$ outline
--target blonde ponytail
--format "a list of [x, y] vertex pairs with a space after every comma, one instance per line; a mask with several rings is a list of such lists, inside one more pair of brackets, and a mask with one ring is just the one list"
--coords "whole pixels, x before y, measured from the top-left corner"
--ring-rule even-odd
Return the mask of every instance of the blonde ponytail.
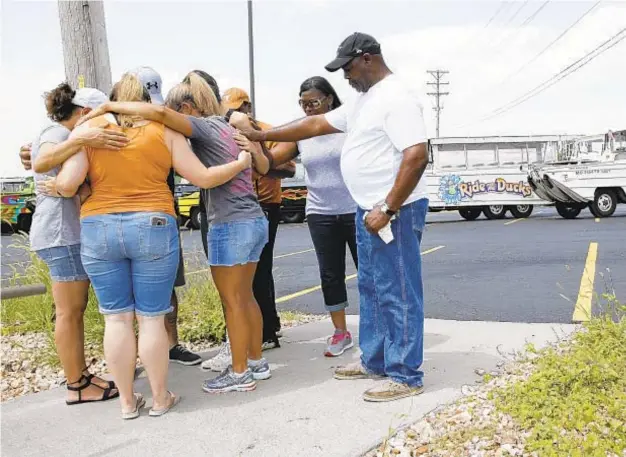
[[187, 75], [184, 81], [189, 85], [191, 95], [195, 105], [202, 115], [204, 117], [222, 114], [221, 106], [218, 102], [212, 89], [204, 79], [192, 72]]
[[[134, 74], [127, 73], [122, 76], [121, 80], [116, 83], [112, 91], [111, 98], [112, 101], [127, 102], [149, 102], [150, 98], [149, 95], [138, 78]], [[120, 115], [117, 116], [120, 126], [125, 127], [133, 127], [137, 122], [142, 120], [142, 118], [137, 116], [125, 115]]]

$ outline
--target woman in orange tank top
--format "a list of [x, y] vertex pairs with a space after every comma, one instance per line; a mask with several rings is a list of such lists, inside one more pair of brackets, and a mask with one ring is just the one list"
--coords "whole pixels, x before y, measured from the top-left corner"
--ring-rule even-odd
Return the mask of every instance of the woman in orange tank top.
[[[141, 395], [133, 392], [134, 373], [137, 351], [146, 369], [153, 396], [151, 416], [162, 416], [178, 402], [179, 397], [167, 390], [169, 347], [163, 317], [171, 311], [170, 298], [178, 265], [179, 243], [173, 198], [166, 181], [171, 168], [197, 186], [204, 188], [220, 186], [250, 167], [252, 159], [248, 152], [241, 152], [237, 160], [221, 166], [207, 168], [196, 157], [183, 136], [160, 123], [146, 120], [137, 116], [105, 115], [93, 119], [85, 125], [97, 125], [124, 132], [129, 140], [128, 145], [116, 152], [87, 148], [66, 161], [57, 179], [57, 190], [64, 196], [73, 195], [85, 178], [89, 177], [92, 193], [81, 208], [81, 255], [84, 267], [94, 287], [101, 311], [105, 316], [104, 350], [106, 359], [120, 392], [123, 419], [135, 419], [146, 402]], [[115, 101], [150, 101], [149, 94], [134, 75], [126, 74], [114, 87], [111, 98]], [[139, 340], [135, 340], [133, 325], [135, 316], [139, 324]]]
[[[226, 184], [205, 191], [209, 228], [207, 236], [208, 260], [211, 270], [211, 275], [222, 300], [231, 352], [231, 363], [218, 377], [205, 380], [202, 387], [206, 393], [245, 392], [255, 389], [257, 381], [271, 378], [270, 364], [262, 355], [263, 320], [252, 287], [256, 269], [262, 251], [268, 240], [268, 222], [259, 204], [252, 182], [251, 170], [247, 170]], [[253, 152], [254, 169], [261, 174], [266, 174], [272, 165], [258, 143], [251, 143], [234, 129], [233, 124], [239, 128], [250, 128], [249, 118], [244, 113], [234, 113], [229, 121], [210, 106], [217, 104], [216, 97], [206, 81], [193, 72], [169, 92], [165, 107], [146, 103], [109, 103], [101, 105], [90, 117], [112, 112], [138, 116], [160, 122], [188, 137], [194, 152], [205, 165], [218, 166], [231, 162], [242, 147]]]

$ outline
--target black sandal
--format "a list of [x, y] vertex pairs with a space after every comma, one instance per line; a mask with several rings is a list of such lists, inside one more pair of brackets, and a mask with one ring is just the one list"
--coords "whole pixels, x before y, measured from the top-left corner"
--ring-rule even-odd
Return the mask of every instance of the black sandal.
[[[67, 386], [67, 390], [75, 392], [78, 392], [78, 400], [72, 401], [66, 401], [66, 405], [74, 405], [86, 403], [105, 401], [119, 397], [119, 391], [112, 393], [113, 389], [110, 386], [110, 381], [109, 383], [109, 387], [103, 388], [97, 384], [93, 384], [91, 381], [94, 375], [89, 376], [81, 375], [81, 378], [73, 384], [82, 382], [82, 384], [77, 387], [74, 387], [68, 384]], [[94, 400], [83, 400], [81, 397], [81, 392], [90, 386], [92, 385], [101, 389], [104, 391], [102, 398]]]
[[[92, 364], [91, 362], [90, 364], [85, 366], [82, 371], [83, 375], [87, 377], [88, 381], [92, 382], [91, 381], [95, 376], [95, 375], [89, 372], [89, 368]], [[107, 381], [101, 378], [103, 382], [108, 382], [108, 386], [112, 389], [116, 389], [116, 385], [115, 385], [114, 381]], [[84, 373], [87, 372], [87, 374]]]
[[[90, 373], [88, 375], [84, 375], [89, 382], [94, 385], [102, 389], [102, 387], [97, 384], [91, 382], [94, 377], [97, 375]], [[108, 381], [104, 379], [100, 378], [102, 381], [108, 383], [108, 388], [112, 390], [117, 388], [115, 382], [113, 381]]]

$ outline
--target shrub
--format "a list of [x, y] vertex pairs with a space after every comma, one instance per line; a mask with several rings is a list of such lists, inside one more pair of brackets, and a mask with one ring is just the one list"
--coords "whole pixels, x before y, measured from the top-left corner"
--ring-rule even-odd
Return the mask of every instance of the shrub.
[[510, 414], [523, 429], [529, 431], [530, 435], [526, 440], [526, 451], [535, 452], [544, 457], [604, 457], [610, 454], [621, 455], [626, 448], [626, 325], [625, 308], [613, 298], [609, 298], [611, 304], [609, 311], [591, 319], [566, 343], [540, 351], [532, 361], [536, 369], [528, 379], [494, 392], [497, 408], [501, 411]]

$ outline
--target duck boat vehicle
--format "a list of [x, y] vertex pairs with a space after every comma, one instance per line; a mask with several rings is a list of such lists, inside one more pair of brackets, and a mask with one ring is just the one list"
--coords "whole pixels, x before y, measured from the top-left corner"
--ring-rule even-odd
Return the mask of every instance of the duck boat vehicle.
[[542, 163], [548, 160], [555, 160], [562, 144], [575, 138], [574, 136], [552, 135], [540, 135], [536, 136], [509, 136], [437, 138], [429, 140], [430, 160], [425, 175], [428, 185], [430, 211], [455, 210], [466, 220], [476, 220], [482, 213], [488, 219], [503, 219], [508, 211], [516, 218], [526, 218], [531, 215], [535, 206], [554, 205], [552, 201], [537, 193], [529, 184], [527, 169], [531, 163]]
[[576, 218], [584, 208], [588, 208], [595, 217], [608, 217], [614, 214], [618, 203], [626, 203], [626, 130], [603, 134], [580, 137], [564, 143], [558, 155], [558, 161], [530, 164], [528, 171], [528, 182], [536, 195], [545, 200], [554, 203], [558, 212], [562, 217], [570, 219]]

